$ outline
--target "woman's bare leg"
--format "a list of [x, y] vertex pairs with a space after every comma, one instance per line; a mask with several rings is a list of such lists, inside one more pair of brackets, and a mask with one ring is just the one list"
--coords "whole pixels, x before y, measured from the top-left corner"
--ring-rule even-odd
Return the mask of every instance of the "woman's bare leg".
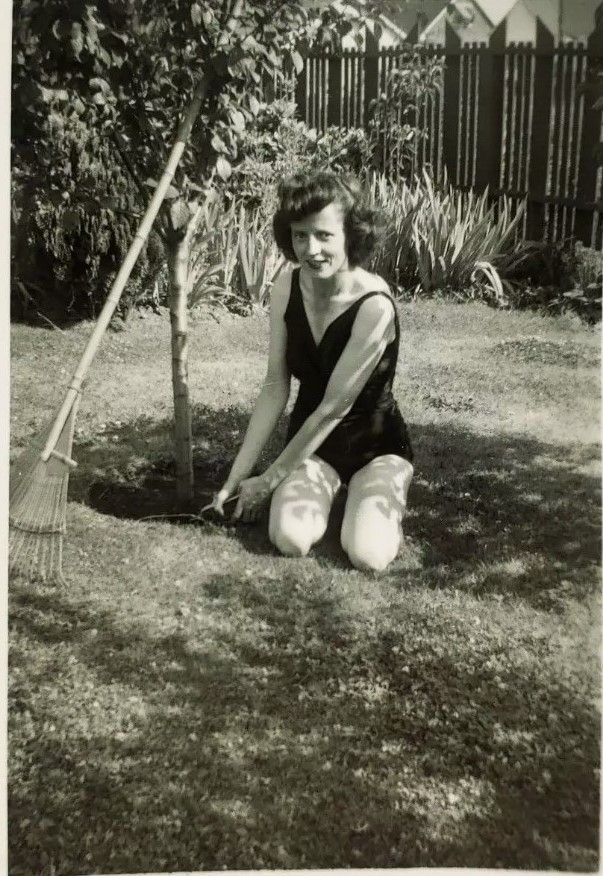
[[341, 485], [340, 479], [333, 467], [318, 457], [312, 456], [286, 478], [275, 491], [271, 502], [269, 524], [269, 536], [271, 541], [282, 554], [293, 556], [302, 556], [308, 553], [313, 544], [319, 541], [325, 533], [333, 501]]
[[383, 571], [397, 555], [402, 537], [401, 523], [406, 506], [406, 497], [413, 473], [413, 467], [410, 462], [396, 455], [388, 454], [374, 459], [354, 475], [350, 481], [341, 533], [341, 543], [352, 564], [359, 569], [378, 571]]

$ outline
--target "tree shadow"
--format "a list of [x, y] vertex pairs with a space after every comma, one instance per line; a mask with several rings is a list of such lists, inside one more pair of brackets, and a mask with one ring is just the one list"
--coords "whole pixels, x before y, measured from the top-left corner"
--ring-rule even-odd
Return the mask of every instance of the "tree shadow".
[[[215, 409], [205, 405], [198, 405], [193, 408], [194, 460], [194, 488], [192, 501], [184, 503], [177, 497], [175, 464], [169, 450], [172, 431], [172, 420], [159, 421], [139, 418], [133, 423], [124, 423], [93, 439], [75, 445], [74, 452], [79, 465], [70, 478], [70, 498], [109, 516], [129, 520], [163, 519], [174, 525], [201, 526], [208, 535], [224, 529], [238, 537], [250, 553], [277, 554], [267, 536], [267, 513], [258, 525], [234, 524], [231, 519], [232, 505], [223, 519], [209, 511], [199, 518], [199, 510], [211, 502], [213, 496], [224, 483], [249, 420], [249, 412], [236, 407]], [[317, 549], [323, 557], [340, 567], [347, 567], [347, 561], [339, 542], [345, 491], [334, 501], [329, 530]], [[254, 473], [259, 473], [267, 467], [285, 444], [285, 424], [281, 422], [271, 438]]]
[[549, 591], [571, 578], [574, 597], [581, 597], [598, 585], [601, 550], [599, 445], [561, 445], [507, 435], [477, 435], [465, 429], [428, 427], [415, 431], [419, 462], [409, 498], [411, 511], [407, 529], [423, 547], [422, 560], [435, 586], [449, 586], [451, 573], [457, 586], [482, 592], [518, 596], [540, 606], [543, 591]]
[[[404, 527], [408, 546], [390, 572], [406, 576], [406, 555], [414, 556], [413, 570], [423, 569], [427, 586], [448, 587], [451, 580], [462, 589], [486, 593], [520, 596], [535, 605], [550, 607], [559, 588], [570, 580], [573, 594], [579, 596], [592, 591], [601, 553], [599, 473], [594, 471], [600, 448], [592, 445], [560, 445], [514, 435], [483, 435], [448, 425], [411, 428], [416, 451], [415, 476], [409, 492], [409, 508]], [[99, 439], [74, 448], [80, 465], [71, 478], [71, 496], [104, 514], [138, 520], [149, 517], [165, 517], [175, 524], [205, 525], [194, 517], [223, 483], [247, 425], [249, 413], [237, 407], [216, 410], [207, 406], [196, 406], [194, 418], [196, 491], [191, 506], [183, 508], [176, 498], [174, 466], [169, 454], [171, 421], [126, 423]], [[335, 503], [326, 536], [314, 549], [314, 554], [338, 568], [350, 568], [338, 540], [346, 493], [342, 491]], [[236, 536], [251, 553], [274, 554], [264, 521], [259, 526], [236, 526]], [[284, 446], [284, 424], [280, 424], [257, 469], [262, 471]], [[228, 517], [208, 519], [235, 532]]]
[[207, 503], [223, 483], [234, 458], [236, 447], [231, 435], [244, 433], [249, 415], [246, 411], [230, 408], [216, 410], [204, 405], [194, 407], [193, 425], [195, 446], [193, 458], [195, 476], [193, 500], [189, 503], [179, 501], [176, 494], [176, 470], [171, 448], [173, 421], [169, 419], [159, 421], [148, 418], [139, 418], [131, 423], [121, 423], [98, 435], [75, 444], [74, 452], [79, 464], [70, 479], [70, 495], [101, 513], [123, 519], [139, 520], [150, 515], [160, 516], [174, 514], [173, 522], [178, 523]]
[[[12, 726], [34, 726], [26, 754], [27, 782], [13, 785], [9, 796], [11, 873], [20, 876], [52, 861], [57, 873], [180, 871], [212, 869], [450, 866], [593, 870], [597, 867], [599, 722], [582, 690], [559, 684], [545, 660], [524, 666], [515, 657], [499, 667], [470, 653], [461, 621], [458, 653], [445, 651], [438, 640], [438, 621], [410, 605], [393, 617], [383, 616], [372, 633], [352, 614], [342, 592], [321, 578], [302, 588], [293, 576], [238, 581], [218, 574], [204, 585], [203, 616], [209, 624], [185, 617], [177, 630], [161, 636], [96, 607], [70, 604], [55, 593], [14, 589], [12, 622], [22, 641], [43, 642], [57, 659], [86, 672], [94, 691], [86, 700], [65, 706], [60, 697], [71, 689], [69, 678], [57, 680], [59, 700], [40, 702], [33, 684], [13, 690]], [[116, 729], [95, 723], [94, 699], [114, 690], [133, 703], [128, 721]], [[11, 652], [12, 667], [27, 670], [27, 647]], [[212, 631], [211, 618], [236, 617], [232, 626]], [[36, 824], [26, 824], [34, 800]]]

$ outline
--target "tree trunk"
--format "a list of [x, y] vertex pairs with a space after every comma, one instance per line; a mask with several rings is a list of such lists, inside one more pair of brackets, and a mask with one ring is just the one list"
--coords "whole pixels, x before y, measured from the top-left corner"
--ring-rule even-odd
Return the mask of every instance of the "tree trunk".
[[192, 445], [192, 423], [188, 376], [188, 296], [190, 251], [191, 243], [188, 235], [183, 237], [174, 235], [167, 242], [170, 289], [169, 302], [171, 330], [172, 376], [174, 407], [174, 447], [176, 467], [176, 488], [178, 501], [184, 505], [192, 501], [194, 481]]

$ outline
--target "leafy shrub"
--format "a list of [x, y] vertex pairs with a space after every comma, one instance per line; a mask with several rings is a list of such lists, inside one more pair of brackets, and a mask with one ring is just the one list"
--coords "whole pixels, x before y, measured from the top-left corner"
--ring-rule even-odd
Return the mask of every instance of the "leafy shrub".
[[261, 103], [253, 124], [249, 126], [240, 144], [241, 161], [235, 168], [230, 181], [229, 193], [232, 203], [241, 201], [247, 209], [260, 209], [264, 222], [272, 217], [276, 204], [276, 187], [279, 180], [288, 175], [306, 170], [330, 168], [340, 172], [362, 173], [370, 162], [371, 148], [366, 133], [360, 129], [342, 130], [333, 126], [320, 134], [295, 117], [297, 105], [289, 99], [284, 98], [270, 103]]
[[284, 266], [286, 260], [279, 253], [271, 235], [271, 229], [266, 223], [262, 223], [259, 212], [251, 215], [241, 206], [238, 227], [238, 249], [239, 287], [243, 296], [243, 300], [248, 302], [252, 310], [263, 309], [266, 305], [270, 288]]
[[197, 241], [193, 268], [194, 280], [189, 302], [191, 308], [201, 302], [221, 305], [237, 312], [245, 313], [252, 311], [263, 310], [266, 306], [271, 286], [285, 264], [285, 260], [279, 253], [272, 236], [270, 223], [263, 218], [260, 209], [247, 209], [242, 202], [225, 205], [224, 201], [217, 201], [206, 206], [204, 217], [204, 227]]
[[364, 130], [359, 128], [341, 129], [335, 126], [330, 126], [316, 141], [316, 151], [313, 163], [317, 167], [330, 169], [337, 172], [348, 172], [360, 176], [365, 174], [372, 164], [372, 149], [370, 140]]
[[576, 269], [574, 244], [569, 241], [561, 242], [527, 241], [520, 252], [508, 253], [499, 260], [500, 267], [504, 272], [506, 279], [513, 283], [534, 286], [555, 286], [563, 290], [570, 289], [573, 284], [573, 279]]
[[241, 161], [235, 166], [228, 192], [232, 203], [240, 201], [249, 209], [261, 209], [265, 216], [272, 213], [275, 203], [276, 183], [284, 176], [310, 166], [312, 153], [315, 147], [316, 132], [294, 118], [295, 104], [282, 99], [271, 104], [261, 104], [253, 125], [249, 126], [240, 145]]
[[412, 188], [407, 185], [393, 183], [383, 174], [374, 174], [370, 177], [369, 186], [371, 202], [382, 210], [385, 218], [386, 232], [378, 249], [371, 262], [371, 268], [385, 278], [396, 290], [409, 289], [417, 284], [417, 271], [412, 249], [412, 227], [417, 209], [423, 197], [420, 185]]
[[535, 310], [551, 315], [555, 315], [567, 313], [576, 315], [589, 324], [595, 324], [601, 320], [601, 308], [602, 302], [601, 287], [585, 290], [577, 288], [565, 291], [556, 286], [534, 286], [527, 284], [509, 284], [505, 291], [510, 306], [516, 309], [524, 309]]
[[436, 56], [430, 57], [415, 47], [407, 47], [396, 61], [397, 66], [388, 73], [385, 89], [370, 105], [369, 136], [371, 151], [371, 165], [376, 170], [399, 179], [411, 179], [414, 173], [416, 155], [419, 144], [427, 138], [427, 130], [420, 125], [421, 111], [427, 99], [434, 97], [443, 87], [443, 58]]
[[426, 172], [423, 178], [424, 196], [417, 208], [412, 226], [413, 250], [420, 284], [424, 292], [447, 289], [463, 296], [481, 294], [502, 299], [502, 289], [499, 276], [493, 264], [510, 246], [516, 228], [526, 207], [524, 202], [512, 216], [510, 202], [504, 197], [500, 209], [495, 205], [489, 206], [487, 190], [479, 197], [472, 191], [467, 193], [456, 191], [449, 184], [437, 189]]
[[373, 202], [383, 208], [389, 221], [390, 231], [371, 265], [396, 287], [428, 294], [448, 293], [459, 299], [480, 297], [504, 303], [503, 288], [496, 262], [511, 246], [515, 230], [523, 212], [524, 205], [512, 215], [509, 202], [504, 198], [501, 207], [489, 206], [487, 191], [480, 196], [472, 192], [467, 193], [456, 191], [448, 182], [437, 187], [426, 171], [411, 185], [390, 182], [383, 176], [372, 176], [371, 195]]
[[[525, 205], [513, 212], [507, 198], [489, 206], [487, 194], [460, 193], [447, 183], [437, 186], [426, 172], [411, 185], [373, 173], [368, 180], [369, 198], [385, 214], [387, 231], [368, 267], [384, 276], [398, 295], [445, 295], [458, 300], [482, 299], [503, 306], [536, 308], [551, 313], [574, 312], [591, 322], [600, 319], [602, 274], [601, 254], [580, 245], [565, 246], [535, 243], [513, 242]], [[265, 308], [271, 286], [284, 264], [273, 242], [270, 217], [261, 207], [245, 205], [245, 199], [235, 200], [231, 192], [229, 200], [213, 204], [207, 214], [197, 253], [199, 270], [190, 306], [208, 300], [242, 313]]]
[[[521, 218], [521, 208], [512, 217], [509, 203], [503, 200], [502, 207], [488, 206], [487, 193], [481, 196], [456, 192], [449, 184], [437, 188], [426, 172], [413, 186], [388, 181], [385, 176], [373, 174], [369, 181], [369, 199], [385, 213], [387, 231], [369, 267], [381, 274], [399, 294], [448, 294], [458, 299], [479, 298], [505, 303], [502, 280], [494, 263], [511, 247], [515, 229]], [[269, 215], [265, 211], [266, 199], [260, 207], [242, 198], [235, 200], [231, 191], [226, 201], [212, 205], [205, 219], [205, 229], [198, 247], [205, 253], [199, 264], [204, 265], [190, 303], [213, 299], [230, 308], [245, 312], [265, 306], [270, 288], [284, 264], [274, 243]]]
[[595, 286], [600, 289], [603, 278], [603, 253], [599, 250], [588, 247], [578, 241], [575, 245], [575, 284], [580, 288], [587, 289]]
[[[121, 165], [110, 142], [80, 120], [77, 113], [57, 105], [50, 107], [44, 128], [44, 152], [41, 169], [34, 171], [14, 159], [13, 182], [11, 303], [14, 317], [26, 317], [39, 311], [50, 314], [56, 319], [94, 317], [104, 302], [113, 277], [123, 261], [136, 229], [140, 204], [132, 182]], [[159, 239], [152, 235], [136, 266], [120, 304], [120, 312], [124, 315], [155, 286], [155, 278], [163, 262], [163, 252]]]
[[603, 285], [603, 257], [600, 251], [584, 246], [581, 242], [570, 240], [558, 242], [527, 242], [520, 252], [510, 253], [501, 259], [499, 268], [505, 277], [505, 292], [512, 306], [523, 309], [536, 309], [552, 314], [568, 312], [576, 314], [589, 323], [600, 322]]

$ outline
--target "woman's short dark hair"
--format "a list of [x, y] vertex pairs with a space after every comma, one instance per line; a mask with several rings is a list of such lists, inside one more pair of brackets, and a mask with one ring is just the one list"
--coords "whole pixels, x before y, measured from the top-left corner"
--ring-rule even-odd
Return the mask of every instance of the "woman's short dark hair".
[[326, 172], [299, 173], [282, 181], [278, 189], [278, 207], [273, 219], [273, 231], [277, 245], [286, 258], [293, 262], [297, 261], [292, 244], [291, 224], [323, 209], [332, 203], [337, 203], [343, 211], [346, 251], [350, 265], [354, 267], [368, 260], [379, 242], [383, 228], [379, 213], [368, 204], [359, 181], [355, 177]]

